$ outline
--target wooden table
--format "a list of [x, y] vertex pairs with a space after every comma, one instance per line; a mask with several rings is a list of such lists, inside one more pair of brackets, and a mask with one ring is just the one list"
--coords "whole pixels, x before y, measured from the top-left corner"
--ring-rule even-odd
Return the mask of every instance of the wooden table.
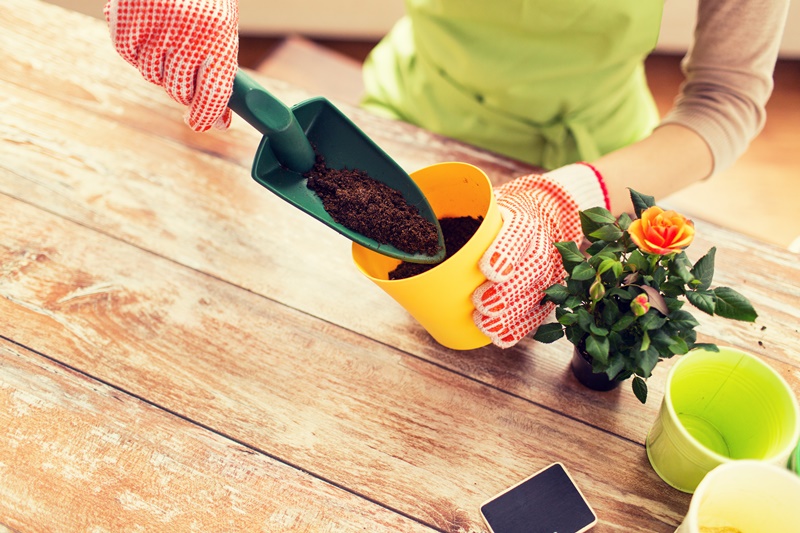
[[[567, 370], [571, 344], [542, 345], [528, 339], [506, 351], [491, 346], [463, 353], [436, 344], [402, 308], [358, 273], [350, 258], [350, 242], [263, 189], [248, 176], [259, 135], [241, 119], [228, 131], [195, 135], [181, 122], [182, 109], [115, 55], [103, 23], [35, 0], [4, 0], [0, 5], [0, 448], [0, 530], [23, 531], [486, 531], [479, 514], [480, 503], [554, 461], [564, 462], [600, 518], [595, 531], [671, 531], [683, 519], [690, 497], [663, 484], [648, 464], [643, 442], [661, 401], [668, 361], [650, 379], [651, 400], [640, 406], [627, 384], [615, 392], [599, 393], [580, 387]], [[699, 221], [693, 259], [717, 244], [717, 284], [734, 286], [750, 298], [761, 315], [755, 325], [701, 317], [701, 338], [755, 352], [773, 366], [800, 392], [800, 271], [796, 255]], [[445, 160], [467, 161], [482, 168], [498, 183], [528, 171], [524, 165], [345, 106], [340, 107], [408, 171]], [[262, 78], [263, 83], [289, 104], [308, 96], [282, 82]]]

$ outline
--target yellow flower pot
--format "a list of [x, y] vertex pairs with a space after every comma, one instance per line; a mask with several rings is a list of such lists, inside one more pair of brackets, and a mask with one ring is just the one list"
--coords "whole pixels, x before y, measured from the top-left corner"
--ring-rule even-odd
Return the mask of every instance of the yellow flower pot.
[[490, 341], [475, 325], [472, 318], [474, 308], [471, 299], [473, 291], [486, 280], [476, 264], [499, 232], [502, 224], [490, 181], [484, 172], [472, 165], [458, 162], [447, 162], [426, 167], [411, 174], [411, 178], [418, 184], [439, 219], [451, 217], [484, 217], [483, 222], [471, 239], [458, 252], [430, 270], [406, 279], [390, 280], [388, 275], [401, 261], [380, 254], [353, 243], [352, 254], [355, 264], [363, 274], [387, 293], [408, 311], [439, 344], [452, 349], [467, 350], [489, 345]]

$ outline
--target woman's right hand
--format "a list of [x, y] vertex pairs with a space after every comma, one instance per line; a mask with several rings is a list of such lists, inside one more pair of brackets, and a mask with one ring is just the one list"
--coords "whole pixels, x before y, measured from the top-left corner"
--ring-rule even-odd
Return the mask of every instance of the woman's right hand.
[[486, 334], [496, 346], [503, 348], [511, 347], [542, 324], [554, 307], [552, 303], [543, 302], [544, 290], [553, 284], [561, 282], [566, 275], [560, 254], [553, 243], [570, 240], [580, 244], [583, 238], [579, 211], [602, 205], [611, 210], [605, 181], [596, 168], [589, 163], [581, 162], [559, 168], [542, 175], [533, 174], [519, 177], [495, 189], [498, 207], [503, 219], [502, 228], [477, 265], [488, 280], [473, 292], [473, 302], [476, 308], [473, 318], [478, 328]]
[[228, 105], [233, 89], [233, 81], [238, 68], [238, 0], [108, 0], [104, 10], [114, 46], [120, 55], [139, 70], [145, 79], [162, 87], [176, 101], [189, 107], [185, 116], [186, 123], [195, 131], [205, 131], [213, 127], [224, 129], [230, 125], [231, 113]]
[[560, 283], [566, 274], [555, 242], [571, 240], [578, 242], [582, 238], [578, 204], [566, 188], [546, 175], [531, 174], [519, 177], [495, 189], [498, 205], [503, 221], [502, 228], [479, 262], [479, 268], [488, 280], [475, 290], [472, 298], [475, 308], [473, 319], [480, 330], [498, 347], [506, 348], [514, 345], [544, 322], [553, 309], [553, 303], [543, 303], [544, 290], [553, 284]]

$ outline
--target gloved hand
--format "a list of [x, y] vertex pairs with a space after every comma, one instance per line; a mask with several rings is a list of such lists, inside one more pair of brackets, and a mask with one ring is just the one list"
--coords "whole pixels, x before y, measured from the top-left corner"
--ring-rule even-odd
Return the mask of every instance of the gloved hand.
[[184, 121], [195, 131], [205, 131], [212, 127], [224, 129], [230, 125], [231, 113], [227, 106], [232, 92], [233, 82], [238, 66], [238, 0], [108, 0], [104, 11], [114, 45], [120, 55], [139, 70], [146, 80], [163, 87], [174, 100], [189, 107]]
[[495, 189], [498, 205], [503, 221], [502, 228], [479, 262], [479, 267], [488, 280], [474, 291], [472, 299], [476, 309], [472, 317], [479, 329], [491, 339], [492, 343], [502, 348], [513, 346], [528, 334], [542, 324], [553, 309], [553, 303], [542, 304], [543, 290], [564, 279], [565, 273], [560, 255], [553, 243], [571, 240], [579, 244], [583, 237], [580, 222], [579, 211], [597, 205], [608, 205], [602, 178], [594, 168], [585, 164], [573, 164], [543, 175], [533, 174], [517, 178]]

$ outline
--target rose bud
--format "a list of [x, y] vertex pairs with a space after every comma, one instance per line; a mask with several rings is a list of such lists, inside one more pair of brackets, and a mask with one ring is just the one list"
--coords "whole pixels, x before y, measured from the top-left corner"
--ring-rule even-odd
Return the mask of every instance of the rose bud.
[[632, 301], [630, 306], [632, 311], [634, 315], [638, 317], [642, 316], [647, 313], [651, 306], [649, 299], [647, 294], [641, 293], [635, 297]]
[[589, 294], [592, 301], [596, 302], [603, 298], [605, 294], [605, 288], [603, 284], [599, 278], [596, 278], [594, 282], [589, 289]]

